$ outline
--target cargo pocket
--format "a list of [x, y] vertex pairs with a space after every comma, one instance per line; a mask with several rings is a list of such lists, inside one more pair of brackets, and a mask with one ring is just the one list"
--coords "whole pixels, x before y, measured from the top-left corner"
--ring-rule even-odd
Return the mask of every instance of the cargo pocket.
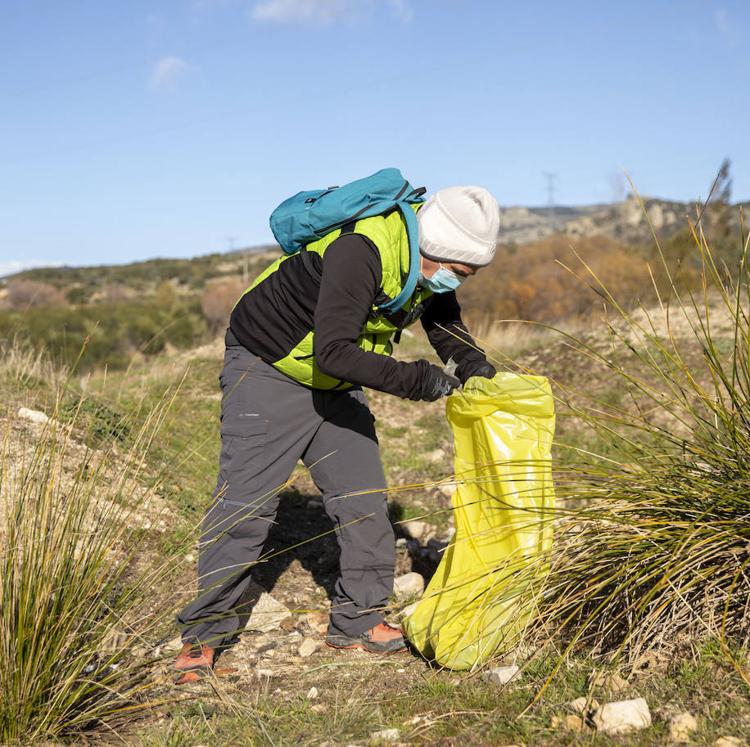
[[250, 498], [255, 494], [260, 475], [267, 466], [267, 440], [268, 422], [261, 413], [254, 412], [246, 408], [225, 408], [221, 418], [221, 471], [225, 486], [221, 502], [230, 506], [246, 506]]

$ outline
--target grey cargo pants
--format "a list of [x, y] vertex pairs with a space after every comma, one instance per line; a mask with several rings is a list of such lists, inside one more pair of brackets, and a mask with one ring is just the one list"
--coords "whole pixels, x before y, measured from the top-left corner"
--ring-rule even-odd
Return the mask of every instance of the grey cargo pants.
[[380, 610], [392, 592], [395, 555], [394, 533], [387, 514], [384, 477], [373, 419], [361, 389], [336, 392], [308, 389], [273, 368], [241, 346], [227, 346], [220, 380], [222, 396], [220, 469], [212, 504], [203, 519], [198, 564], [198, 595], [177, 617], [184, 641], [217, 646], [239, 632], [240, 610], [251, 583], [250, 569], [260, 556], [278, 506], [280, 488], [289, 478], [298, 460], [302, 459], [322, 493], [325, 509], [333, 522], [340, 549], [340, 577], [336, 582], [329, 630], [355, 637], [384, 620]]

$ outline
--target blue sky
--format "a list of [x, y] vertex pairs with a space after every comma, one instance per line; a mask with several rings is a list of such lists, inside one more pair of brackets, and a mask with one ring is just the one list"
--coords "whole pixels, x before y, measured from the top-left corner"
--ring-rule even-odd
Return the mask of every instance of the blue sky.
[[91, 0], [0, 0], [0, 273], [37, 263], [98, 264], [158, 256], [188, 256], [268, 241], [267, 215], [277, 202], [296, 190], [344, 182], [387, 166], [399, 166], [410, 179], [433, 190], [453, 184], [477, 184], [488, 187], [502, 204], [543, 205], [547, 199], [544, 171], [558, 174], [557, 202], [567, 204], [609, 201], [622, 192], [620, 174], [626, 169], [644, 194], [687, 200], [704, 195], [723, 157], [732, 158], [735, 199], [750, 198], [750, 49], [750, 4], [745, 0], [639, 0], [626, 3], [477, 0], [193, 0], [106, 2]]

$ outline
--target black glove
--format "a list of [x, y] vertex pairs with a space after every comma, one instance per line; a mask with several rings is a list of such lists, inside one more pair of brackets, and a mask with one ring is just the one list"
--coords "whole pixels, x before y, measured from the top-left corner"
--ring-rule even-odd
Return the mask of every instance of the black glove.
[[485, 360], [475, 360], [464, 361], [456, 368], [456, 375], [462, 384], [465, 384], [470, 377], [478, 376], [490, 379], [496, 375], [496, 369], [490, 363]]
[[421, 395], [419, 398], [424, 401], [435, 401], [441, 397], [446, 396], [451, 393], [454, 389], [460, 386], [461, 382], [457, 378], [446, 373], [438, 365], [430, 365], [429, 369], [425, 378]]

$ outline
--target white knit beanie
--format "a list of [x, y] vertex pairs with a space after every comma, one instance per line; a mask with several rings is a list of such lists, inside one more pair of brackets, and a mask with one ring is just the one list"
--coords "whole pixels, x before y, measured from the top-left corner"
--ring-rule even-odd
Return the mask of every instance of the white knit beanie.
[[499, 228], [499, 205], [493, 196], [484, 188], [473, 186], [457, 186], [441, 190], [432, 195], [417, 212], [419, 227], [419, 249], [424, 256], [435, 261], [455, 262], [479, 267], [487, 265], [494, 257]]

